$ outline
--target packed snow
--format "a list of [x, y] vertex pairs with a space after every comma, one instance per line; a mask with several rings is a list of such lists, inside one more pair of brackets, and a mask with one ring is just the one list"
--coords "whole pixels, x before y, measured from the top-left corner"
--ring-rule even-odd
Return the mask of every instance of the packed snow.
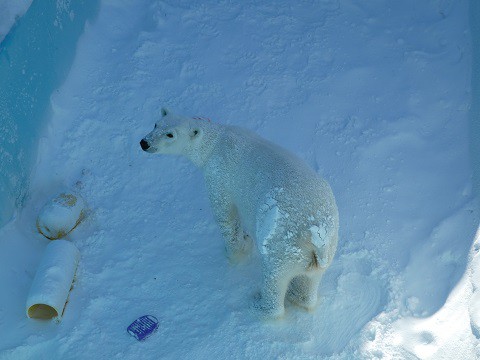
[[[218, 1], [102, 1], [97, 19], [88, 23], [78, 45], [74, 63], [64, 84], [51, 95], [51, 118], [40, 142], [26, 204], [12, 221], [0, 230], [0, 359], [187, 359], [475, 359], [480, 357], [479, 285], [480, 269], [479, 211], [472, 185], [468, 141], [472, 57], [468, 1], [441, 0], [388, 2], [343, 0], [238, 2]], [[223, 241], [212, 214], [200, 171], [183, 158], [150, 156], [142, 151], [138, 143], [160, 117], [160, 108], [165, 105], [181, 113], [209, 117], [211, 121], [245, 127], [297, 154], [330, 182], [340, 213], [340, 238], [337, 252], [320, 285], [318, 307], [311, 313], [286, 303], [287, 313], [281, 321], [261, 321], [250, 309], [262, 281], [258, 254], [234, 266], [226, 260]], [[81, 195], [89, 207], [88, 215], [67, 237], [81, 252], [75, 282], [61, 322], [31, 320], [25, 316], [26, 298], [48, 242], [36, 229], [36, 219], [43, 205], [65, 188]], [[127, 327], [141, 315], [153, 315], [159, 320], [159, 329], [142, 343], [128, 334]]]
[[28, 184], [33, 163], [36, 158], [40, 134], [50, 118], [51, 96], [66, 79], [76, 54], [77, 40], [83, 32], [87, 20], [97, 13], [98, 0], [87, 1], [71, 1], [33, 1], [26, 13], [16, 21], [17, 25], [12, 27], [4, 41], [0, 45], [0, 155], [0, 227], [12, 219], [16, 209], [22, 208], [26, 199]]

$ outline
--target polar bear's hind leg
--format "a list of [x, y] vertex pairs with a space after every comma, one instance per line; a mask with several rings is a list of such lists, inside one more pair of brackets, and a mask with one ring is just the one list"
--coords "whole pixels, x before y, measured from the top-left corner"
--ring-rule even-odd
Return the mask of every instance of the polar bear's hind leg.
[[[317, 302], [317, 296], [318, 288], [324, 269], [318, 266], [318, 260], [316, 255], [312, 257], [311, 251], [295, 248], [274, 245], [283, 243], [271, 240], [265, 243], [272, 245], [262, 255], [262, 263], [263, 281], [261, 293], [256, 300], [255, 307], [262, 312], [264, 316], [271, 318], [280, 318], [284, 313], [284, 303], [286, 298], [293, 303], [308, 309], [313, 309]], [[286, 254], [279, 258], [278, 253]], [[277, 253], [274, 257], [270, 255]]]
[[262, 271], [263, 279], [261, 291], [255, 300], [254, 307], [261, 312], [264, 317], [271, 318], [280, 318], [284, 313], [284, 303], [285, 297], [291, 277], [289, 269], [285, 268], [284, 264], [270, 261], [264, 257], [262, 263]]

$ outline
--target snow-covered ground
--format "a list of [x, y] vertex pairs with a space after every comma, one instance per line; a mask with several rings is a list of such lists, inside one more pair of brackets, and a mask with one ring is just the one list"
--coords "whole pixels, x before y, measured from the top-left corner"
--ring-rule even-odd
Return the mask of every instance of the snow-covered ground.
[[0, 0], [0, 44], [4, 38], [11, 28], [15, 23], [15, 21], [25, 13], [32, 2], [32, 0]]
[[[480, 216], [472, 189], [468, 147], [471, 53], [467, 0], [385, 1], [322, 0], [314, 1], [125, 1], [103, 0], [97, 20], [88, 24], [79, 44], [74, 63], [65, 84], [52, 95], [52, 118], [41, 140], [27, 204], [14, 220], [0, 230], [0, 359], [227, 359], [474, 359], [480, 357], [480, 312], [473, 291], [480, 286], [479, 239], [475, 238]], [[234, 267], [225, 259], [221, 235], [213, 220], [200, 171], [183, 159], [143, 154], [138, 141], [151, 130], [163, 104], [183, 114], [208, 116], [214, 121], [244, 126], [300, 155], [331, 183], [340, 210], [340, 244], [334, 261], [324, 277], [319, 293], [321, 300], [315, 312], [308, 313], [289, 304], [283, 321], [261, 322], [250, 310], [251, 299], [261, 283], [258, 256]], [[25, 318], [25, 298], [48, 240], [36, 232], [35, 219], [44, 202], [65, 189], [75, 189], [88, 203], [89, 215], [68, 237], [81, 251], [76, 281], [61, 323], [37, 321]], [[155, 315], [161, 323], [158, 332], [141, 344], [128, 335], [126, 327], [143, 314]]]

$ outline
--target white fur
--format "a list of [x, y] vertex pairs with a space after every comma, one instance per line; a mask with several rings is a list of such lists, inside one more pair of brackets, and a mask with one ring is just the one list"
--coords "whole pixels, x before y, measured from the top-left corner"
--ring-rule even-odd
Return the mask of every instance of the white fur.
[[268, 316], [277, 317], [283, 315], [285, 295], [292, 302], [312, 310], [316, 303], [318, 286], [324, 272], [331, 262], [337, 246], [339, 221], [337, 207], [330, 186], [299, 158], [280, 147], [244, 129], [176, 115], [162, 108], [162, 117], [154, 129], [143, 140], [151, 147], [145, 150], [152, 153], [179, 154], [186, 156], [203, 171], [212, 207], [222, 233], [225, 238], [227, 256], [234, 262], [248, 254], [254, 241], [262, 259], [263, 285], [255, 306]]

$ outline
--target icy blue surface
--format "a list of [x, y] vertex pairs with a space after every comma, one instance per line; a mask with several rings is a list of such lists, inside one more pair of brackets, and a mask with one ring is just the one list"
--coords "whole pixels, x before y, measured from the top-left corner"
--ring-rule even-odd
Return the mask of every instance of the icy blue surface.
[[471, 100], [470, 123], [470, 140], [472, 159], [473, 163], [474, 185], [477, 195], [480, 195], [480, 2], [476, 0], [470, 0], [470, 23], [472, 38], [473, 61], [472, 68], [472, 91]]
[[53, 91], [60, 86], [69, 70], [75, 54], [77, 40], [83, 31], [86, 20], [94, 17], [98, 9], [98, 0], [78, 0], [70, 2], [51, 0], [34, 0], [26, 14], [22, 17], [0, 45], [0, 227], [9, 221], [16, 207], [20, 206], [27, 193], [29, 176], [37, 147], [38, 138], [47, 117], [50, 97]]

